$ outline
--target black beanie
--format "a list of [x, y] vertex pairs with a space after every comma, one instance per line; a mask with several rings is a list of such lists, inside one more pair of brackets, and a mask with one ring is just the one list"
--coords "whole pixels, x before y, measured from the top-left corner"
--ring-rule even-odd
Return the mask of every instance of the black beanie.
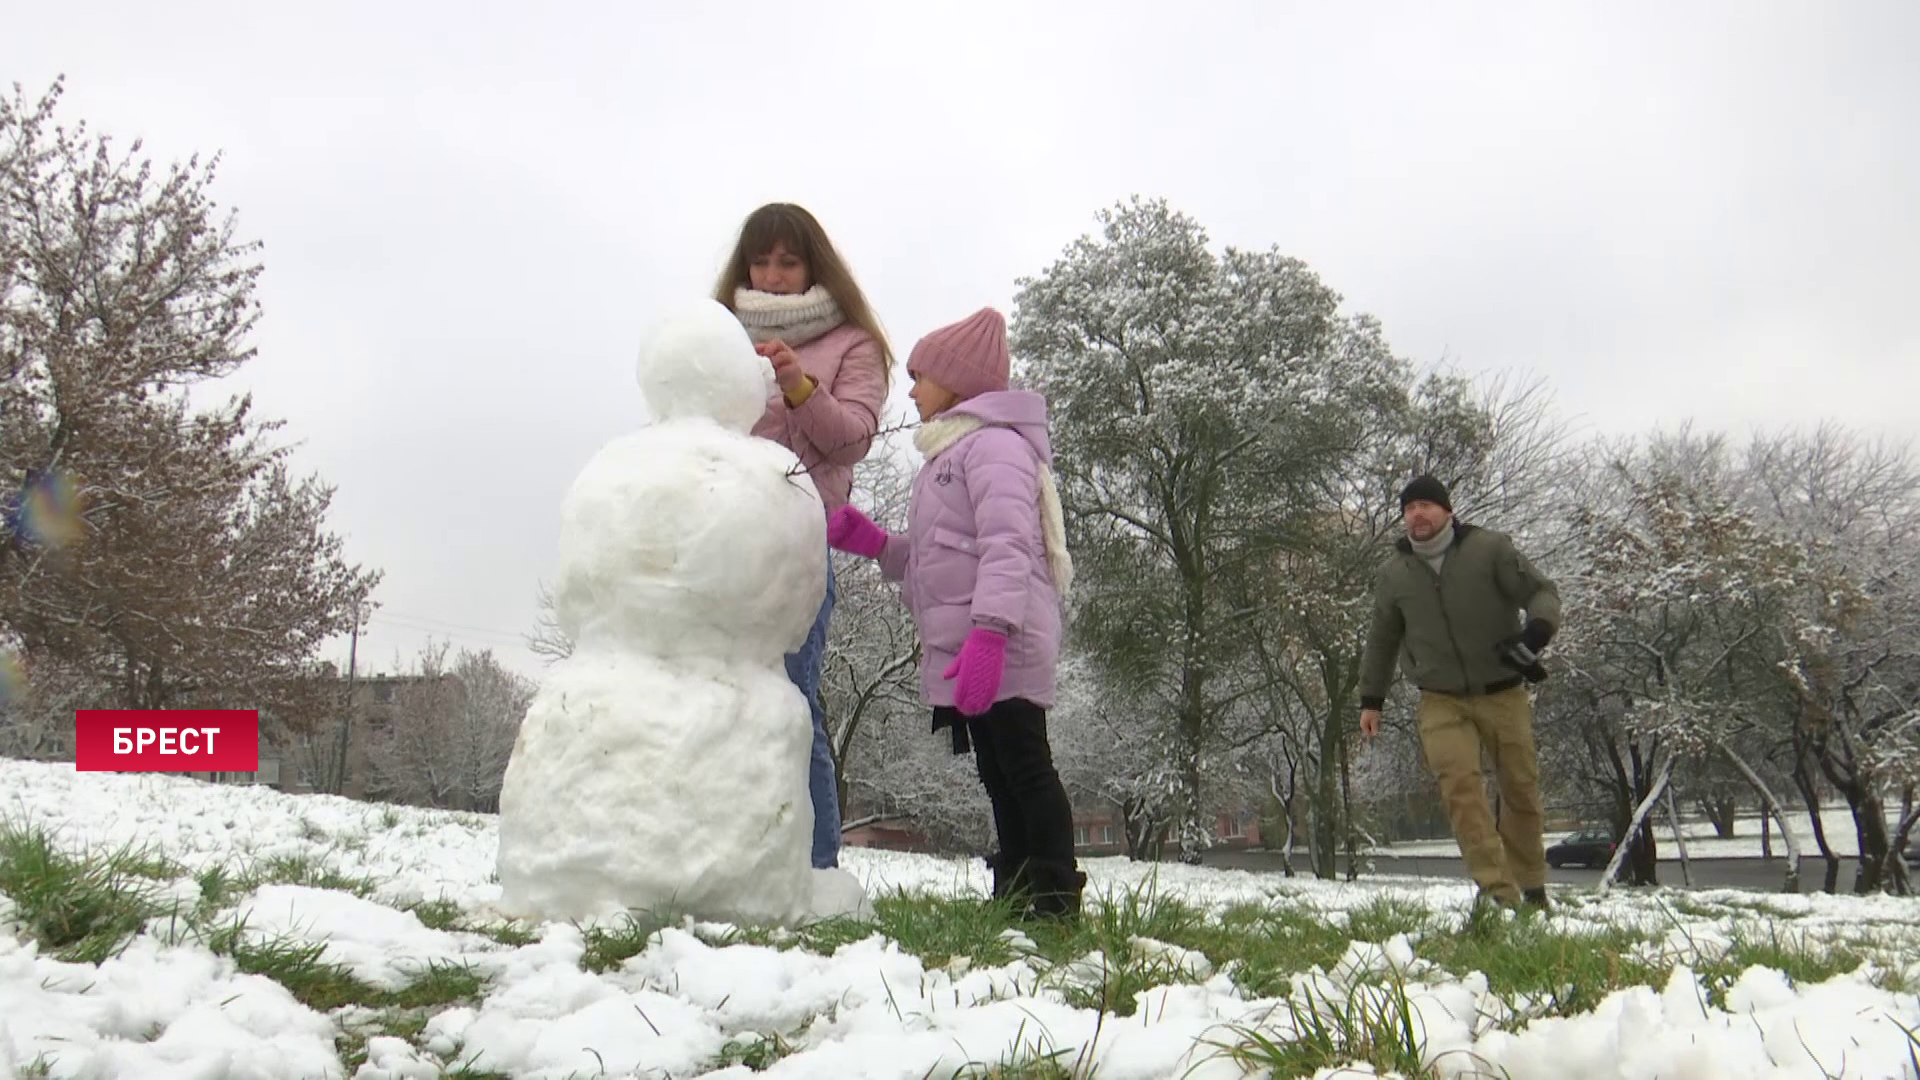
[[1430, 475], [1422, 475], [1413, 479], [1402, 491], [1399, 498], [1401, 508], [1403, 512], [1408, 504], [1414, 501], [1424, 501], [1434, 503], [1451, 513], [1452, 509], [1447, 488], [1437, 479]]

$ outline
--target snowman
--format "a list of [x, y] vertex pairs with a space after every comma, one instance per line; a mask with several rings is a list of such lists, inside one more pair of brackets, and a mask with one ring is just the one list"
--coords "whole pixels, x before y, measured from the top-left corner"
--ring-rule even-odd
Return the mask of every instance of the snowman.
[[816, 490], [790, 450], [748, 433], [771, 394], [771, 371], [731, 312], [710, 299], [668, 315], [642, 348], [637, 373], [653, 422], [604, 446], [577, 477], [563, 502], [555, 613], [575, 652], [550, 668], [529, 708], [503, 780], [497, 869], [502, 912], [537, 919], [601, 918], [628, 909], [667, 911], [725, 922], [785, 925], [864, 909], [864, 891], [845, 870], [812, 870], [808, 765], [812, 731], [807, 702], [785, 673], [782, 656], [801, 647], [825, 594], [825, 517]]

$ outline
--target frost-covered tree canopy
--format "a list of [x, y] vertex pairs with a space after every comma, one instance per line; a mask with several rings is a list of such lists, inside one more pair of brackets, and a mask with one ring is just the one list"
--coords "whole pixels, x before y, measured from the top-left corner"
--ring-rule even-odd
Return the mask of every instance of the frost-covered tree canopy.
[[270, 439], [277, 425], [255, 418], [245, 397], [196, 409], [185, 387], [231, 373], [253, 357], [247, 338], [258, 315], [256, 246], [237, 242], [235, 219], [212, 202], [214, 163], [194, 159], [159, 170], [134, 142], [123, 154], [107, 138], [57, 124], [58, 85], [42, 99], [0, 98], [0, 506], [0, 622], [27, 659], [26, 667], [85, 671], [123, 706], [153, 708], [194, 704], [273, 708], [292, 719], [296, 687], [321, 641], [346, 629], [379, 577], [345, 561], [341, 540], [323, 529], [331, 489], [288, 472], [286, 447]]

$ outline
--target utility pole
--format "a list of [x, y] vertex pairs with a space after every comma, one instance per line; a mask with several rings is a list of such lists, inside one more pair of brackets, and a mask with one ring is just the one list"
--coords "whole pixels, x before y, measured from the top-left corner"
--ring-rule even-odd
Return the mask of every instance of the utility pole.
[[328, 788], [330, 794], [344, 794], [344, 785], [347, 774], [347, 759], [354, 709], [354, 692], [357, 673], [357, 641], [361, 618], [361, 606], [356, 602], [354, 622], [350, 643], [349, 664], [345, 703], [336, 755], [333, 763], [333, 773]]

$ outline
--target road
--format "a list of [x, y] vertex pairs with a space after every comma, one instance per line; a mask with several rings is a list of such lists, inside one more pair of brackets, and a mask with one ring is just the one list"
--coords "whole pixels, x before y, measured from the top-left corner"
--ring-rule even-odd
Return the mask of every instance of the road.
[[[1785, 871], [1785, 859], [1725, 858], [1691, 860], [1694, 888], [1707, 889], [1729, 888], [1771, 892], [1780, 891]], [[1370, 873], [1441, 878], [1466, 878], [1465, 868], [1461, 859], [1429, 857], [1374, 857]], [[1203, 855], [1203, 865], [1277, 873], [1284, 868], [1279, 854], [1263, 851], [1213, 851]], [[1592, 887], [1598, 883], [1603, 868], [1569, 868], [1548, 870], [1550, 883]], [[1816, 857], [1801, 860], [1801, 892], [1819, 892], [1824, 880], [1826, 862]], [[1666, 887], [1685, 887], [1680, 862], [1663, 860], [1659, 865], [1660, 883]], [[1857, 859], [1843, 858], [1836, 887], [1843, 892], [1851, 889]], [[1306, 873], [1306, 859], [1297, 853], [1294, 862], [1296, 873]], [[1347, 864], [1343, 854], [1338, 864], [1343, 875]]]

